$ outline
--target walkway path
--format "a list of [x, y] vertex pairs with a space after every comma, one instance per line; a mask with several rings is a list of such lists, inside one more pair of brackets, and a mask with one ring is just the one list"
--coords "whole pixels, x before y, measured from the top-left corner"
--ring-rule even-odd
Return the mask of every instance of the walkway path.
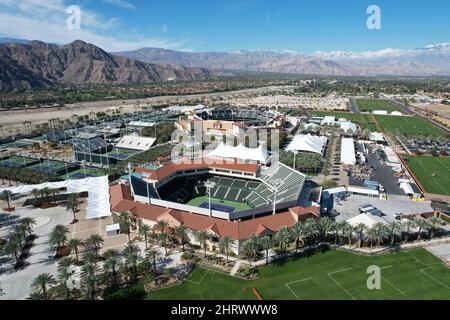
[[238, 260], [235, 264], [231, 271], [230, 270], [230, 275], [232, 276], [236, 276], [235, 275], [239, 269], [241, 265], [242, 261], [240, 260]]

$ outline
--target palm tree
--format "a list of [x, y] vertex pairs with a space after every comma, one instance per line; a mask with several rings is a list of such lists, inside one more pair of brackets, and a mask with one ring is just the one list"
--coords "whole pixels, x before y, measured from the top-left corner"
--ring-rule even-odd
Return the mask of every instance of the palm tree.
[[20, 246], [17, 239], [13, 237], [11, 237], [3, 249], [6, 254], [15, 258], [16, 262], [16, 265], [19, 261], [19, 255]]
[[226, 253], [226, 261], [228, 264], [229, 260], [229, 252], [235, 242], [232, 238], [228, 236], [224, 236], [219, 239], [219, 248]]
[[119, 224], [121, 232], [123, 232], [127, 234], [129, 243], [131, 241], [130, 237], [131, 229], [131, 219], [130, 215], [126, 212], [122, 212], [124, 213], [120, 213], [119, 218]]
[[207, 242], [210, 238], [210, 234], [206, 231], [199, 231], [195, 233], [195, 237], [197, 241], [201, 243], [201, 247], [203, 248], [204, 252], [204, 257], [206, 257], [207, 243]]
[[182, 251], [184, 251], [185, 242], [187, 237], [187, 232], [188, 228], [186, 226], [182, 225], [179, 226], [174, 229], [175, 236], [176, 235], [177, 235], [180, 241], [180, 243], [182, 246]]
[[138, 275], [137, 272], [137, 268], [140, 258], [140, 250], [138, 246], [133, 244], [129, 244], [124, 248], [123, 253], [123, 254], [125, 261], [125, 265], [132, 270], [133, 276], [133, 281], [136, 281]]
[[389, 229], [389, 233], [390, 241], [391, 245], [394, 245], [397, 234], [398, 235], [401, 233], [402, 227], [401, 223], [395, 220], [390, 224]]
[[94, 263], [90, 262], [86, 262], [81, 269], [81, 288], [83, 295], [85, 299], [94, 300], [96, 295], [97, 275], [99, 271], [99, 267]]
[[74, 193], [68, 197], [68, 199], [66, 205], [66, 210], [72, 212], [73, 216], [73, 223], [75, 223], [77, 221], [75, 213], [78, 212], [79, 206], [79, 201], [78, 194]]
[[71, 253], [74, 252], [76, 256], [76, 260], [78, 263], [79, 259], [79, 253], [78, 249], [79, 247], [84, 245], [84, 243], [81, 239], [73, 238], [68, 241], [68, 248], [69, 248]]
[[300, 222], [297, 222], [290, 230], [291, 235], [295, 242], [295, 253], [299, 252], [298, 251], [299, 245], [302, 244], [303, 246], [304, 242], [306, 233], [306, 230], [305, 225]]
[[167, 248], [167, 244], [168, 234], [164, 232], [161, 231], [158, 235], [157, 238], [158, 241], [164, 249], [165, 251], [165, 255], [169, 254], [168, 253]]
[[30, 194], [34, 197], [36, 205], [38, 205], [39, 201], [39, 197], [41, 194], [40, 190], [35, 188], [35, 189], [32, 190]]
[[57, 282], [53, 276], [54, 275], [52, 275], [48, 273], [42, 273], [35, 277], [31, 285], [33, 291], [37, 292], [42, 294], [45, 299], [49, 298], [48, 297], [48, 290], [50, 286], [58, 284], [57, 283]]
[[261, 246], [260, 245], [259, 239], [257, 236], [253, 235], [243, 243], [242, 248], [243, 253], [248, 259], [251, 266], [251, 261], [256, 260], [259, 254]]
[[278, 243], [280, 247], [280, 251], [282, 252], [284, 251], [286, 246], [291, 240], [291, 234], [288, 228], [286, 227], [281, 227], [274, 235], [274, 241], [275, 239]]
[[57, 267], [59, 284], [58, 289], [59, 294], [63, 296], [65, 300], [69, 299], [70, 290], [67, 284], [67, 282], [72, 275], [72, 274], [69, 270], [69, 269], [73, 262], [72, 258], [68, 257], [63, 257], [59, 262]]
[[434, 236], [434, 234], [438, 228], [435, 227], [442, 221], [438, 218], [439, 217], [434, 216], [429, 220], [430, 226], [430, 238], [431, 240]]
[[265, 250], [265, 254], [266, 264], [270, 263], [269, 262], [269, 251], [273, 246], [273, 241], [269, 236], [265, 236], [260, 239], [259, 238], [259, 243], [263, 251], [264, 250]]
[[18, 222], [21, 224], [25, 226], [28, 232], [28, 236], [31, 236], [32, 232], [32, 228], [35, 224], [36, 226], [36, 220], [33, 218], [28, 217], [24, 217]]
[[148, 236], [151, 230], [151, 227], [149, 225], [143, 224], [139, 227], [139, 234], [143, 236], [144, 236], [145, 245], [146, 251], [148, 248]]
[[96, 256], [98, 257], [98, 253], [101, 247], [104, 242], [104, 240], [102, 236], [98, 234], [92, 234], [87, 240], [86, 238], [85, 245], [86, 247], [91, 250], [94, 250]]
[[162, 232], [164, 232], [169, 225], [169, 223], [168, 222], [164, 220], [159, 220], [161, 221], [158, 221], [156, 225], [158, 229]]
[[407, 219], [403, 226], [404, 227], [404, 231], [405, 235], [404, 240], [405, 243], [409, 240], [409, 236], [411, 232], [411, 229], [415, 227], [416, 224], [414, 220]]
[[318, 223], [317, 223], [322, 235], [322, 241], [326, 241], [326, 239], [328, 232], [332, 229], [333, 221], [328, 217], [323, 217], [318, 220]]
[[342, 234], [347, 237], [348, 241], [348, 246], [351, 246], [352, 241], [353, 237], [353, 233], [354, 229], [352, 225], [346, 221], [344, 221], [342, 225]]
[[363, 223], [359, 223], [355, 225], [354, 230], [355, 230], [358, 241], [358, 248], [361, 248], [362, 243], [364, 235], [364, 233], [367, 228], [365, 224]]
[[57, 250], [58, 250], [63, 246], [64, 246], [67, 240], [67, 235], [69, 232], [68, 228], [63, 225], [56, 225], [51, 232], [49, 241], [51, 245], [57, 245]]
[[374, 244], [377, 244], [381, 242], [383, 238], [382, 232], [378, 225], [376, 223], [372, 228], [368, 229], [367, 234], [367, 239], [370, 243], [370, 253], [372, 253], [372, 249]]
[[115, 249], [110, 249], [106, 251], [105, 250], [104, 256], [105, 260], [103, 264], [103, 269], [107, 272], [111, 272], [113, 283], [117, 283], [117, 271], [118, 267], [120, 264], [121, 260], [121, 256], [119, 251]]
[[336, 244], [338, 243], [338, 239], [339, 233], [340, 233], [342, 228], [342, 224], [338, 223], [339, 222], [334, 222], [332, 226], [332, 228], [334, 232], [334, 243]]
[[154, 271], [155, 275], [157, 271], [156, 264], [157, 259], [159, 258], [161, 254], [158, 250], [152, 249], [148, 251], [146, 255], [146, 259], [147, 259], [152, 262]]
[[426, 220], [421, 218], [417, 218], [416, 221], [416, 226], [418, 229], [418, 233], [417, 238], [418, 242], [420, 240], [422, 235], [422, 231], [424, 231], [428, 232], [429, 224]]
[[4, 190], [4, 191], [0, 193], [0, 200], [2, 200], [7, 202], [8, 210], [11, 211], [11, 202], [12, 192], [8, 190]]
[[320, 227], [316, 219], [308, 218], [304, 223], [305, 234], [307, 238], [315, 239], [321, 232]]

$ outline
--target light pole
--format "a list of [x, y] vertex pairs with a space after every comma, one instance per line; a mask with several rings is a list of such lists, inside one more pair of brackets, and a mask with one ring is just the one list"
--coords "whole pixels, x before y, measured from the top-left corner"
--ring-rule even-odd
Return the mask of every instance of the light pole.
[[277, 194], [279, 190], [279, 186], [281, 185], [283, 181], [280, 179], [274, 179], [270, 184], [274, 192], [273, 212], [273, 216], [274, 215], [276, 214], [276, 210]]
[[209, 212], [209, 216], [212, 217], [211, 200], [211, 189], [213, 189], [216, 185], [216, 183], [212, 181], [208, 180], [204, 183], [204, 185], [207, 189], [208, 194]]

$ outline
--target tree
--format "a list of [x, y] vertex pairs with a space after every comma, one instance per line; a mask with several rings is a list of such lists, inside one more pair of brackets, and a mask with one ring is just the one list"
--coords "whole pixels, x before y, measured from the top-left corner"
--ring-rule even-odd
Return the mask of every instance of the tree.
[[259, 243], [261, 246], [262, 250], [265, 250], [265, 254], [266, 264], [270, 263], [269, 262], [269, 251], [273, 246], [273, 241], [269, 236], [265, 236], [260, 239], [259, 238]]
[[17, 239], [13, 237], [11, 238], [10, 238], [6, 245], [5, 245], [3, 249], [6, 254], [15, 258], [16, 262], [16, 265], [19, 261], [19, 257], [20, 255], [19, 253], [20, 247]]
[[54, 277], [54, 276], [48, 273], [41, 273], [43, 274], [39, 274], [36, 278], [35, 277], [31, 285], [32, 291], [43, 294], [44, 299], [48, 299], [48, 291], [49, 287], [57, 284], [57, 282]]
[[69, 271], [69, 269], [73, 262], [73, 259], [69, 257], [63, 257], [59, 262], [57, 267], [58, 273], [58, 279], [59, 283], [57, 287], [56, 288], [59, 296], [62, 296], [65, 300], [69, 300], [70, 290], [67, 283], [67, 282], [73, 274]]
[[174, 229], [175, 235], [178, 236], [180, 243], [182, 246], [182, 251], [184, 251], [185, 242], [187, 237], [187, 232], [188, 228], [182, 224]]
[[145, 258], [152, 262], [153, 267], [154, 271], [155, 275], [157, 271], [156, 263], [157, 259], [161, 256], [161, 254], [158, 250], [152, 249], [148, 251]]
[[372, 228], [368, 229], [367, 234], [367, 239], [370, 243], [370, 253], [372, 253], [372, 249], [374, 244], [378, 245], [383, 239], [383, 236], [382, 231], [376, 223]]
[[121, 255], [119, 251], [115, 249], [110, 249], [106, 251], [105, 252], [103, 256], [104, 256], [105, 260], [103, 264], [103, 268], [106, 272], [110, 272], [112, 276], [113, 284], [117, 283], [117, 270], [121, 262]]
[[79, 247], [84, 245], [84, 243], [81, 239], [73, 238], [68, 241], [68, 248], [69, 248], [71, 253], [73, 253], [74, 252], [76, 256], [76, 260], [78, 263], [79, 259], [79, 253], [78, 249]]
[[18, 222], [23, 225], [24, 225], [28, 232], [28, 236], [31, 236], [32, 232], [32, 228], [35, 224], [36, 226], [36, 220], [34, 218], [28, 217], [24, 217]]
[[143, 236], [144, 236], [145, 245], [146, 251], [148, 248], [148, 236], [151, 230], [150, 226], [145, 224], [142, 224], [139, 229], [139, 234]]
[[327, 236], [328, 232], [332, 229], [333, 221], [328, 217], [323, 217], [318, 220], [318, 226], [320, 230], [322, 238], [322, 241], [326, 241]]
[[391, 245], [394, 245], [396, 237], [397, 236], [401, 234], [402, 227], [401, 223], [395, 220], [391, 222], [389, 226], [389, 236]]
[[253, 235], [243, 243], [242, 248], [243, 253], [247, 258], [249, 261], [251, 266], [251, 261], [252, 261], [256, 260], [259, 255], [261, 247], [260, 244], [259, 239], [257, 236]]
[[299, 252], [298, 251], [299, 245], [301, 244], [303, 245], [305, 241], [306, 231], [306, 229], [303, 223], [299, 222], [297, 222], [290, 230], [291, 235], [295, 242], [295, 253]]
[[125, 266], [126, 266], [130, 269], [131, 269], [133, 277], [132, 276], [133, 281], [136, 281], [138, 275], [137, 273], [137, 269], [138, 263], [140, 259], [140, 250], [138, 246], [133, 244], [129, 244], [124, 248], [123, 253], [123, 254], [125, 261]]
[[168, 234], [165, 232], [162, 231], [158, 234], [157, 239], [158, 241], [163, 247], [165, 251], [165, 255], [169, 254], [168, 253], [167, 248], [167, 244]]
[[291, 241], [291, 234], [288, 228], [286, 227], [281, 227], [274, 235], [274, 240], [278, 243], [280, 247], [280, 251], [283, 252], [288, 243]]
[[317, 220], [312, 218], [308, 218], [304, 223], [305, 235], [309, 238], [314, 239], [321, 233], [320, 231], [320, 227], [317, 222]]
[[431, 240], [433, 238], [435, 233], [438, 228], [435, 227], [442, 221], [438, 218], [439, 217], [434, 216], [429, 220], [430, 226], [430, 236]]
[[206, 231], [199, 231], [195, 233], [195, 237], [198, 242], [200, 242], [202, 249], [203, 247], [204, 253], [204, 257], [206, 257], [207, 243], [207, 242], [210, 238], [210, 234]]
[[163, 232], [168, 228], [169, 224], [168, 222], [164, 220], [159, 220], [161, 221], [158, 221], [156, 225], [158, 229], [162, 232]]
[[12, 192], [8, 190], [4, 190], [4, 191], [0, 193], [0, 200], [6, 201], [7, 202], [8, 210], [11, 211], [11, 202]]
[[418, 233], [417, 238], [418, 242], [420, 240], [422, 235], [422, 231], [428, 232], [429, 224], [426, 220], [421, 218], [417, 218], [416, 221], [416, 226], [418, 229]]
[[219, 239], [219, 247], [221, 251], [225, 252], [226, 256], [226, 261], [228, 264], [229, 260], [229, 252], [235, 242], [232, 238], [228, 236], [224, 236]]
[[51, 245], [57, 245], [57, 250], [58, 250], [63, 246], [64, 246], [67, 240], [67, 235], [69, 232], [68, 228], [63, 225], [56, 225], [51, 232], [49, 241]]
[[410, 233], [411, 233], [411, 229], [415, 227], [415, 225], [416, 225], [414, 220], [407, 219], [405, 223], [403, 225], [404, 235], [405, 233], [404, 240], [405, 244], [409, 239]]
[[99, 268], [96, 264], [89, 261], [85, 261], [87, 262], [82, 266], [81, 271], [81, 289], [84, 298], [90, 300], [94, 300], [96, 295], [97, 279], [97, 275], [99, 272]]
[[364, 232], [365, 232], [367, 228], [365, 224], [363, 223], [357, 223], [359, 224], [355, 225], [354, 229], [356, 233], [356, 236], [358, 240], [358, 248], [361, 248], [362, 243], [364, 236]]
[[76, 222], [77, 220], [76, 215], [75, 215], [79, 208], [79, 201], [78, 194], [74, 193], [68, 197], [68, 199], [66, 205], [66, 210], [71, 212], [73, 215], [73, 222]]
[[122, 212], [119, 216], [119, 224], [120, 230], [122, 233], [126, 233], [128, 237], [128, 242], [132, 241], [131, 240], [130, 238], [131, 228], [131, 219], [130, 215], [126, 212]]
[[98, 257], [98, 253], [101, 247], [104, 242], [104, 240], [102, 236], [98, 234], [92, 234], [85, 242], [85, 246], [90, 250], [94, 250], [96, 256]]

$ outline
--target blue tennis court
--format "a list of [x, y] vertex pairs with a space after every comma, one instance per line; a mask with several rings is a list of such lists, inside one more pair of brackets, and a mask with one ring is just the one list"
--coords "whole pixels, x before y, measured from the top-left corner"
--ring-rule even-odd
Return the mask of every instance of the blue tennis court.
[[[224, 212], [231, 213], [235, 211], [235, 208], [233, 207], [222, 205], [211, 203], [211, 209], [213, 210], [220, 211]], [[204, 202], [198, 207], [209, 209], [209, 204], [208, 202]]]

